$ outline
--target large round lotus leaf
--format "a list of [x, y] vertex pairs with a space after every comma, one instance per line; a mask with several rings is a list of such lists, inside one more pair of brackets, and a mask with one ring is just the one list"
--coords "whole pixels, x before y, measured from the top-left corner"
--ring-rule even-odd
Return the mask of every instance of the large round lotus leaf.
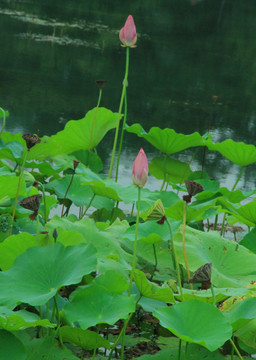
[[251, 202], [244, 205], [243, 205], [235, 210], [234, 215], [236, 217], [243, 223], [249, 222], [248, 226], [255, 226], [256, 224], [256, 202], [255, 200], [251, 201]]
[[[255, 281], [256, 275], [256, 255], [251, 253], [250, 251], [237, 243], [223, 238], [216, 232], [201, 232], [186, 226], [185, 237], [186, 235], [186, 249], [188, 260], [189, 269], [194, 272], [201, 266], [206, 263], [212, 263], [212, 283], [217, 287], [223, 288], [228, 287], [233, 287], [237, 288], [247, 286], [251, 281]], [[182, 225], [175, 236], [176, 249], [180, 263], [184, 264], [184, 259], [182, 247]]]
[[103, 347], [109, 349], [110, 347], [110, 343], [104, 338], [100, 335], [95, 332], [88, 330], [84, 330], [80, 328], [67, 326], [64, 326], [60, 328], [60, 335], [62, 339], [63, 342], [67, 342], [73, 345], [78, 346], [82, 348], [87, 350], [91, 350], [96, 348]]
[[26, 355], [26, 351], [24, 346], [21, 341], [12, 334], [12, 333], [5, 330], [0, 330], [0, 359], [3, 360], [8, 360], [6, 359], [15, 360], [23, 360], [27, 359]]
[[[159, 224], [155, 221], [147, 221], [147, 222], [140, 224], [140, 225], [138, 229], [137, 239], [153, 244], [163, 241], [167, 242], [170, 238], [170, 232], [167, 224], [165, 223], [161, 225]], [[132, 241], [134, 241], [136, 225], [132, 225], [121, 237], [126, 238]]]
[[[12, 175], [4, 175], [0, 177], [0, 199], [4, 198], [7, 196], [11, 199], [16, 197], [17, 190], [19, 179], [19, 178]], [[27, 196], [25, 180], [22, 177], [21, 185], [19, 193], [19, 196]]]
[[24, 310], [17, 311], [13, 311], [9, 309], [4, 307], [0, 307], [0, 328], [10, 331], [14, 331], [31, 327], [41, 326], [42, 327], [53, 327], [57, 326], [55, 324], [51, 324], [48, 319], [40, 319], [39, 316], [34, 313], [29, 312]]
[[254, 319], [245, 324], [244, 326], [239, 329], [235, 332], [235, 336], [236, 336], [245, 344], [251, 348], [252, 348], [256, 349], [256, 318], [254, 318]]
[[4, 272], [0, 272], [0, 288], [3, 289], [0, 294], [0, 304], [21, 301], [35, 306], [45, 304], [49, 299], [55, 295], [57, 291], [61, 286], [75, 284], [81, 281], [82, 276], [96, 270], [96, 252], [93, 246], [83, 244], [66, 247], [59, 243], [46, 246], [41, 248], [37, 247], [30, 248], [24, 253], [17, 258], [13, 266], [10, 270]]
[[[19, 234], [8, 237], [4, 242], [0, 243], [0, 268], [5, 271], [11, 268], [16, 258], [26, 251], [28, 248], [36, 246], [38, 243], [37, 237], [25, 232]], [[44, 234], [39, 234], [39, 243], [41, 244], [45, 236]]]
[[156, 310], [153, 314], [155, 316], [160, 320], [160, 324], [184, 341], [195, 343], [203, 346], [211, 351], [215, 351], [227, 341], [232, 335], [232, 327], [227, 322], [223, 314], [215, 307], [197, 300], [189, 300], [169, 307]]
[[139, 137], [143, 137], [145, 139], [150, 143], [156, 148], [162, 152], [168, 155], [181, 151], [185, 149], [197, 146], [203, 146], [204, 142], [203, 137], [197, 132], [190, 135], [185, 135], [180, 133], [176, 133], [173, 129], [165, 128], [167, 129], [160, 129], [159, 127], [155, 127], [151, 128], [147, 134], [140, 124], [133, 124], [132, 126], [126, 127], [126, 131], [137, 134]]
[[[91, 284], [78, 290], [71, 299], [71, 302], [64, 307], [64, 309], [67, 319], [72, 322], [79, 322], [79, 324], [82, 329], [86, 329], [91, 326], [95, 326], [97, 324], [106, 323], [112, 325], [118, 320], [127, 318], [130, 312], [134, 312], [135, 308], [135, 301], [134, 296], [127, 296], [122, 294], [124, 287], [119, 285], [120, 281], [120, 276], [116, 277], [114, 272], [108, 272], [102, 275]], [[111, 287], [103, 287], [104, 281], [111, 281]], [[121, 283], [126, 282], [124, 277]]]
[[[59, 346], [59, 342], [56, 340], [54, 335], [49, 337], [35, 338], [32, 340], [27, 338], [26, 341], [22, 338], [22, 340], [26, 347], [27, 353], [26, 360], [79, 360], [76, 356], [72, 354], [72, 352], [65, 347]], [[10, 358], [5, 358], [8, 359]]]
[[158, 158], [153, 158], [149, 166], [149, 172], [158, 179], [165, 179], [165, 181], [170, 182], [170, 181], [176, 184], [181, 184], [187, 179], [191, 172], [190, 166], [186, 163], [179, 161], [179, 160], [168, 157], [169, 158], [161, 157], [156, 157]]
[[[244, 296], [248, 294], [250, 292], [248, 288], [214, 288], [215, 302], [216, 303], [222, 302], [223, 301], [228, 298], [233, 297]], [[186, 300], [190, 300], [195, 299], [212, 304], [213, 302], [211, 289], [205, 290], [192, 290], [185, 288], [183, 288], [183, 299]], [[182, 300], [180, 295], [178, 295], [174, 294], [177, 299], [181, 301]]]
[[233, 329], [234, 332], [243, 326], [251, 320], [256, 318], [256, 298], [248, 298], [238, 304], [233, 311], [223, 312], [228, 322], [232, 325]]
[[253, 145], [249, 145], [242, 142], [236, 142], [231, 139], [229, 139], [219, 143], [215, 144], [211, 142], [206, 141], [206, 144], [209, 150], [219, 151], [222, 155], [232, 162], [240, 166], [246, 166], [255, 162], [256, 160], [256, 147]]
[[16, 141], [12, 141], [7, 143], [4, 143], [2, 139], [0, 139], [0, 158], [9, 159], [15, 162], [21, 159], [24, 152], [24, 147], [20, 143]]
[[98, 144], [109, 130], [116, 127], [121, 117], [120, 115], [105, 108], [94, 108], [87, 113], [83, 119], [79, 120], [71, 120], [66, 124], [65, 129], [50, 137], [41, 138], [42, 142], [33, 147], [29, 152], [28, 159], [42, 159], [49, 156], [53, 157], [60, 154], [69, 154], [75, 151], [91, 149], [98, 145]]
[[146, 297], [160, 301], [163, 301], [169, 303], [174, 303], [175, 301], [173, 293], [169, 286], [163, 286], [161, 287], [149, 281], [146, 277], [145, 273], [136, 269], [134, 273], [134, 280], [138, 289], [143, 296]]
[[93, 220], [88, 218], [73, 222], [66, 218], [61, 218], [56, 215], [52, 220], [47, 223], [46, 228], [50, 233], [56, 228], [61, 228], [70, 231], [77, 231], [82, 234], [84, 238], [87, 243], [91, 243], [97, 250], [97, 256], [99, 264], [105, 262], [106, 258], [113, 255], [119, 257], [119, 262], [123, 264], [127, 267], [127, 262], [131, 262], [132, 256], [128, 254], [121, 246], [120, 233], [113, 233], [109, 230], [105, 231], [100, 231], [96, 226]]

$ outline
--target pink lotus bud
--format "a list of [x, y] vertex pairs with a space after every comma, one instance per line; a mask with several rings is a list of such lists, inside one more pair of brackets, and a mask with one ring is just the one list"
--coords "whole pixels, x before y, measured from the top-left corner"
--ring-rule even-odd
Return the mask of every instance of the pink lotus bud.
[[148, 163], [146, 155], [143, 149], [141, 148], [133, 164], [132, 174], [133, 176], [133, 184], [139, 187], [143, 187], [146, 183], [148, 178]]
[[136, 42], [137, 40], [137, 36], [136, 29], [132, 15], [129, 15], [123, 28], [120, 30], [119, 35], [120, 41], [127, 47], [135, 47]]

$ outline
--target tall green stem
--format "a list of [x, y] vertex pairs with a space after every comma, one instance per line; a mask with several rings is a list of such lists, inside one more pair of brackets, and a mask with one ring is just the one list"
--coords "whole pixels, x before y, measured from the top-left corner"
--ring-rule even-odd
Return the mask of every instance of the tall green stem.
[[116, 173], [115, 180], [117, 183], [118, 177], [119, 165], [120, 159], [122, 148], [123, 143], [124, 131], [125, 126], [127, 117], [127, 93], [125, 90], [124, 107], [124, 117], [122, 127], [120, 141], [118, 153], [116, 168]]
[[135, 234], [133, 250], [132, 268], [130, 278], [130, 282], [128, 291], [128, 295], [130, 296], [132, 287], [132, 282], [136, 265], [136, 261], [137, 243], [138, 232], [139, 220], [140, 212], [141, 194], [141, 189], [142, 188], [138, 187], [138, 195], [137, 208], [136, 225], [135, 230]]
[[[234, 191], [243, 174], [244, 168], [245, 167], [241, 167], [241, 169], [236, 181], [233, 186], [231, 190], [232, 191]], [[220, 234], [222, 237], [225, 230], [226, 212], [223, 217], [222, 225]]]
[[61, 217], [63, 217], [64, 213], [64, 211], [65, 201], [69, 190], [72, 184], [75, 173], [75, 169], [74, 171], [71, 178], [70, 182], [67, 188], [66, 192], [64, 196], [62, 208], [61, 213]]
[[171, 226], [167, 218], [166, 222], [168, 226], [170, 234], [171, 244], [172, 251], [174, 260], [174, 264], [176, 271], [179, 287], [182, 301], [184, 300], [182, 288], [180, 272], [180, 268], [178, 259], [175, 247], [172, 231]]
[[[188, 279], [189, 281], [190, 277], [190, 273], [188, 263], [186, 250], [185, 243], [185, 236], [186, 222], [186, 218], [187, 204], [185, 201], [184, 205], [183, 216], [183, 224], [182, 241], [183, 251], [184, 257], [184, 261], [187, 273]], [[192, 291], [193, 289], [193, 288], [192, 284], [189, 284], [191, 289]]]
[[163, 168], [164, 176], [162, 185], [160, 189], [160, 193], [162, 191], [166, 182], [166, 169], [167, 155], [165, 155], [164, 159]]
[[13, 211], [12, 216], [12, 223], [9, 232], [9, 236], [11, 236], [12, 232], [13, 226], [16, 210], [19, 194], [21, 185], [22, 177], [26, 161], [28, 155], [28, 151], [26, 148], [25, 151], [23, 162], [22, 165], [20, 172], [18, 184], [16, 195], [14, 203]]
[[237, 354], [240, 360], [244, 360], [243, 359], [237, 347], [232, 339], [231, 338], [229, 339], [232, 345], [232, 346]]
[[[119, 119], [121, 116], [122, 108], [127, 85], [128, 74], [129, 66], [129, 47], [126, 47], [126, 61], [125, 76], [123, 81], [123, 85], [120, 103], [119, 108], [118, 115]], [[113, 167], [115, 155], [116, 148], [118, 136], [119, 128], [119, 121], [116, 128], [116, 129], [113, 147], [112, 151], [112, 155], [111, 160], [109, 171], [108, 178], [111, 178], [112, 174]]]
[[1, 136], [6, 124], [6, 117], [5, 112], [0, 106], [0, 112], [1, 110], [3, 114], [3, 118], [2, 127], [0, 131], [0, 138]]

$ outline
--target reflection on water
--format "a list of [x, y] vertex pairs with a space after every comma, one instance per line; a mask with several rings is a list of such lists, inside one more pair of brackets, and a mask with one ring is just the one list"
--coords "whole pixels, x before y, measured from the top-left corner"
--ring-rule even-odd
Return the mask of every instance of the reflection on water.
[[[68, 119], [81, 119], [87, 111], [96, 105], [98, 94], [95, 79], [107, 79], [101, 105], [117, 111], [119, 104], [124, 68], [125, 52], [119, 45], [118, 33], [132, 9], [139, 36], [137, 48], [131, 50], [128, 96], [128, 124], [140, 122], [147, 131], [153, 126], [168, 127], [187, 134], [198, 131], [202, 134], [209, 129], [214, 141], [222, 141], [228, 138], [255, 144], [255, 123], [256, 105], [254, 100], [256, 89], [256, 69], [255, 65], [256, 45], [254, 36], [256, 29], [255, 17], [256, 3], [250, 0], [204, 0], [200, 1], [182, 0], [160, 0], [152, 4], [145, 0], [139, 2], [132, 0], [127, 4], [106, 0], [92, 2], [63, 0], [60, 5], [50, 0], [12, 1], [0, 1], [0, 28], [1, 32], [0, 83], [1, 106], [10, 111], [7, 128], [12, 131], [23, 128], [23, 132], [37, 132], [41, 135], [54, 133], [62, 129]], [[207, 152], [206, 164], [211, 177], [217, 176], [225, 184], [232, 185], [239, 169], [214, 152]], [[122, 182], [126, 181], [130, 167], [140, 147], [144, 146], [150, 157], [157, 155], [150, 145], [131, 134], [126, 134], [122, 161]], [[105, 164], [109, 163], [113, 134], [109, 134], [98, 148]], [[247, 168], [240, 186], [255, 186], [253, 165]], [[191, 168], [201, 169], [202, 153], [201, 149]], [[189, 150], [178, 155], [180, 160], [189, 160], [192, 154]], [[218, 96], [214, 107], [212, 96]]]

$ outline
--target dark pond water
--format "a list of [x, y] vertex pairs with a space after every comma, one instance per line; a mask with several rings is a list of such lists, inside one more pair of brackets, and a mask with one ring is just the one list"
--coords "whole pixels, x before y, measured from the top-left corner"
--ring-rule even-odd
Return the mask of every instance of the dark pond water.
[[[95, 79], [104, 79], [108, 82], [104, 89], [101, 105], [114, 111], [118, 110], [125, 63], [125, 51], [120, 45], [118, 34], [128, 15], [133, 14], [138, 34], [137, 48], [131, 50], [128, 94], [128, 124], [140, 122], [147, 131], [153, 126], [168, 127], [187, 134], [198, 131], [203, 135], [209, 127], [214, 140], [221, 141], [227, 138], [255, 144], [256, 90], [256, 0], [250, 0], [131, 0], [127, 2], [112, 0], [80, 0], [72, 1], [32, 0], [20, 1], [0, 1], [0, 22], [1, 44], [0, 69], [0, 106], [10, 111], [7, 127], [10, 131], [33, 132], [40, 131], [40, 135], [55, 133], [63, 128], [67, 120], [82, 118], [87, 111], [96, 105], [98, 94]], [[152, 147], [134, 135], [128, 134], [125, 139], [121, 171], [123, 182], [130, 183], [131, 165], [140, 147], [144, 147], [150, 159], [156, 154]], [[206, 162], [210, 176], [219, 178], [225, 185], [233, 183], [239, 170], [236, 166], [232, 166], [216, 153], [208, 153]], [[108, 168], [114, 133], [107, 135], [103, 145], [99, 145], [99, 152]], [[254, 173], [255, 169], [253, 165], [246, 168], [240, 187], [255, 186]], [[200, 169], [202, 154], [199, 154], [191, 168]], [[187, 160], [191, 153], [185, 152], [178, 155], [180, 160]], [[212, 95], [218, 96], [213, 115]]]

